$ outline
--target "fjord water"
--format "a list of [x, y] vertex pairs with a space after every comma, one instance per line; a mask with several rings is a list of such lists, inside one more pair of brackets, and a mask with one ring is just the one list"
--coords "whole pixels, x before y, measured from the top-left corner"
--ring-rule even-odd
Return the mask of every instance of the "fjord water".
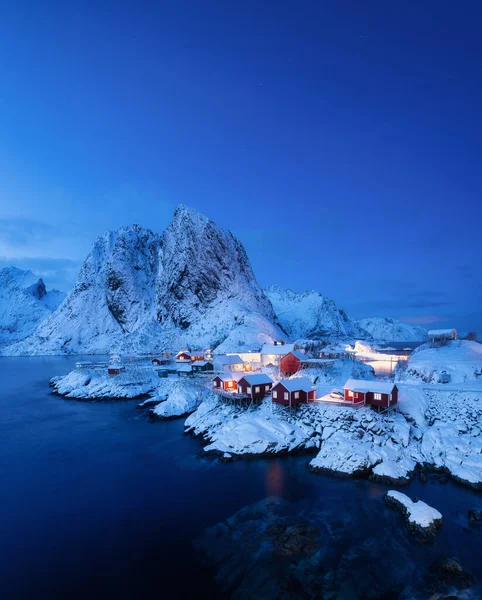
[[[404, 530], [402, 517], [384, 506], [383, 495], [388, 487], [366, 481], [337, 479], [309, 473], [306, 456], [225, 463], [200, 457], [200, 442], [183, 434], [183, 419], [150, 424], [145, 413], [136, 409], [136, 402], [79, 402], [52, 395], [48, 383], [50, 377], [68, 372], [79, 358], [0, 358], [1, 395], [0, 434], [1, 509], [0, 516], [0, 588], [4, 598], [65, 598], [88, 597], [150, 598], [158, 595], [185, 598], [196, 596], [224, 597], [209, 563], [201, 559], [198, 541], [206, 529], [269, 496], [278, 496], [287, 502], [293, 519], [308, 506], [344, 528], [345, 534], [323, 548], [331, 570], [354, 557], [346, 582], [346, 597], [359, 598], [363, 577], [381, 582], [381, 589], [399, 586], [404, 577], [414, 589], [424, 589], [423, 580], [433, 561], [444, 556], [456, 557], [479, 581], [482, 577], [479, 549], [482, 531], [467, 525], [467, 509], [482, 507], [482, 495], [451, 483], [413, 481], [405, 493], [419, 497], [441, 511], [445, 522], [433, 545], [420, 545]], [[250, 559], [240, 543], [239, 552], [240, 574]]]

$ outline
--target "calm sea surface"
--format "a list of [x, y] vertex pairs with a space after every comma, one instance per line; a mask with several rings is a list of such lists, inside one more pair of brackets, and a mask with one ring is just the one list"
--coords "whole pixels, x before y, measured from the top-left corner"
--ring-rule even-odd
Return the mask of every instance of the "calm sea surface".
[[[141, 598], [164, 597], [225, 597], [226, 582], [218, 567], [205, 558], [206, 544], [212, 543], [204, 531], [265, 498], [274, 495], [285, 501], [293, 522], [304, 510], [318, 511], [321, 521], [343, 523], [344, 533], [323, 545], [327, 563], [334, 572], [353, 557], [355, 567], [349, 569], [346, 597], [354, 598], [361, 593], [363, 576], [374, 578], [381, 588], [390, 587], [389, 579], [404, 573], [420, 589], [433, 561], [444, 556], [456, 557], [471, 574], [482, 581], [481, 530], [467, 526], [467, 509], [482, 508], [482, 494], [450, 483], [442, 485], [435, 479], [423, 484], [417, 479], [405, 490], [441, 510], [445, 522], [433, 545], [421, 545], [405, 532], [401, 515], [386, 508], [382, 499], [387, 487], [364, 481], [346, 480], [314, 475], [306, 468], [309, 456], [226, 463], [200, 457], [200, 442], [183, 434], [183, 419], [150, 424], [146, 414], [136, 409], [136, 402], [77, 402], [52, 395], [48, 383], [50, 376], [67, 373], [79, 358], [0, 359], [0, 467], [1, 481], [0, 540], [0, 587], [2, 598], [66, 598], [91, 597]], [[225, 550], [231, 562], [239, 559], [240, 577], [254, 554], [239, 544], [239, 548], [221, 538], [214, 542], [218, 553]], [[385, 561], [383, 569], [378, 566], [377, 554]], [[363, 563], [356, 569], [357, 555]]]

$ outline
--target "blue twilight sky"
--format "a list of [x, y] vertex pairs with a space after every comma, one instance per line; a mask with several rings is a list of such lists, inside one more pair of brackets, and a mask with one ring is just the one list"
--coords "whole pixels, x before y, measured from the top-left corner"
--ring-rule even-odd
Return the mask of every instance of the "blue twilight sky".
[[482, 6], [480, 2], [273, 1], [57, 2], [19, 2], [2, 3], [0, 24], [0, 266], [15, 264], [45, 276], [48, 285], [68, 289], [93, 240], [105, 230], [136, 222], [160, 232], [168, 224], [177, 203], [188, 204], [234, 232], [245, 245], [261, 286], [275, 283], [300, 291], [311, 287], [333, 297], [352, 317], [393, 316], [420, 324], [448, 324], [482, 331], [481, 225], [482, 175]]

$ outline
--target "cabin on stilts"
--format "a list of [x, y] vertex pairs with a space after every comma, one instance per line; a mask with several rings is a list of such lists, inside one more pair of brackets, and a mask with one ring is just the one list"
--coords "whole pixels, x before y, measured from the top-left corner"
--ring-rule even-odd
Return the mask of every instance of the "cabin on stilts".
[[272, 387], [272, 399], [273, 403], [280, 404], [286, 406], [293, 407], [299, 404], [304, 403], [313, 402], [316, 398], [316, 388], [306, 376], [288, 380], [282, 380]]
[[238, 394], [245, 395], [248, 399], [253, 400], [261, 399], [270, 393], [273, 383], [272, 379], [268, 376], [264, 374], [250, 374], [242, 377], [237, 384], [237, 390]]
[[378, 411], [388, 409], [394, 407], [398, 401], [398, 387], [392, 382], [358, 380], [350, 379], [345, 384], [343, 388], [345, 401], [351, 402], [355, 405], [360, 404], [374, 406]]

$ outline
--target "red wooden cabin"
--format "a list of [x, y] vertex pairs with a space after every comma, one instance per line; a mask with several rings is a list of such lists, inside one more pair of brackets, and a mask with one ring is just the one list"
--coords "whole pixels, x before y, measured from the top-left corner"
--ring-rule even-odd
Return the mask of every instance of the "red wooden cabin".
[[157, 357], [152, 359], [152, 364], [155, 365], [159, 366], [168, 364], [169, 360], [166, 358], [157, 358]]
[[288, 406], [294, 406], [301, 403], [307, 403], [316, 399], [316, 388], [308, 378], [304, 377], [288, 380], [283, 380], [276, 384], [272, 389], [272, 401], [276, 403]]
[[237, 391], [237, 385], [239, 377], [231, 373], [227, 373], [225, 374], [220, 374], [213, 378], [213, 386], [215, 390], [223, 390], [235, 392]]
[[108, 367], [108, 374], [111, 375], [118, 375], [123, 371], [125, 370], [125, 367], [123, 366], [112, 365]]
[[261, 399], [270, 393], [273, 383], [270, 377], [264, 374], [255, 374], [251, 375], [246, 375], [239, 380], [237, 384], [238, 393], [245, 395], [252, 399]]
[[344, 386], [344, 392], [345, 400], [357, 404], [361, 403], [374, 406], [380, 408], [388, 408], [398, 403], [398, 388], [393, 382], [371, 381], [349, 379]]
[[303, 363], [306, 359], [306, 356], [302, 353], [298, 351], [290, 351], [280, 359], [280, 370], [283, 375], [289, 376], [294, 374], [301, 370]]
[[189, 352], [184, 350], [178, 353], [176, 357], [176, 361], [182, 362], [187, 361], [193, 362], [201, 360], [204, 360], [204, 355], [205, 354], [200, 351]]

